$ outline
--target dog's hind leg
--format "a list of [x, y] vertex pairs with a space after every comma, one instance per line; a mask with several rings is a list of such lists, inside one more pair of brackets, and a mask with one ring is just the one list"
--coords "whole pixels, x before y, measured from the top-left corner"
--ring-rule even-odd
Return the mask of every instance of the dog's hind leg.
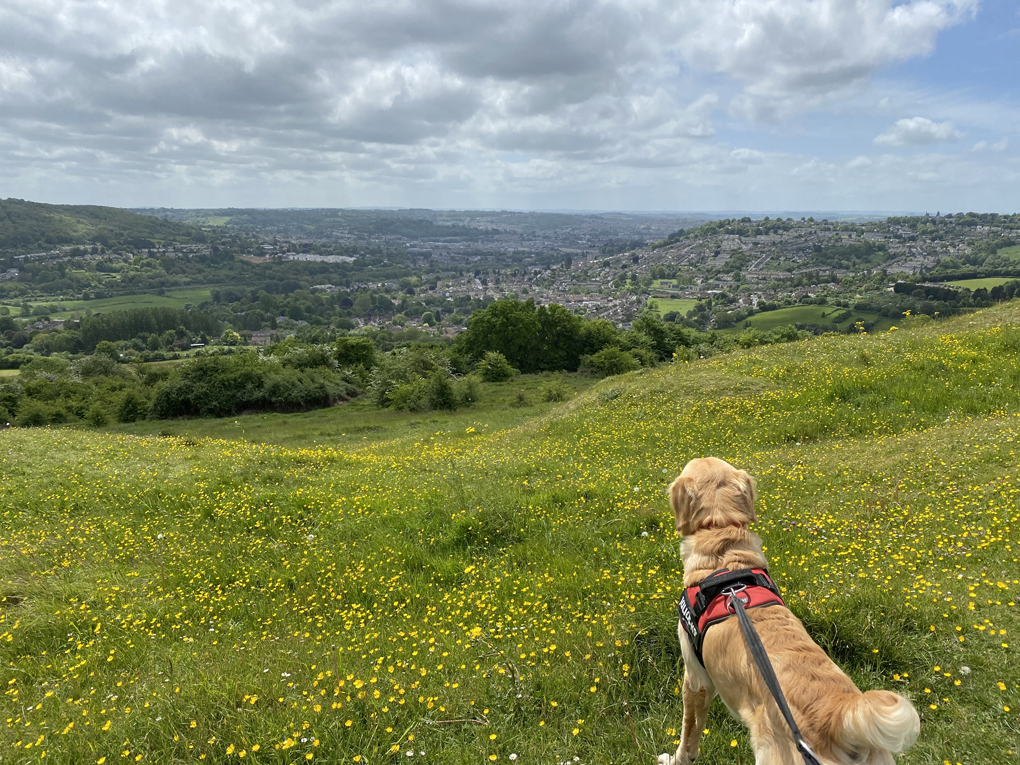
[[682, 689], [683, 707], [683, 719], [680, 745], [672, 757], [666, 754], [660, 755], [658, 759], [659, 765], [690, 765], [697, 756], [703, 731], [707, 720], [709, 708], [714, 696], [714, 692], [694, 678], [690, 672], [685, 672]]
[[762, 706], [752, 708], [744, 707], [738, 715], [749, 729], [752, 744], [755, 754], [755, 765], [803, 765], [803, 759], [797, 750], [792, 737], [787, 729], [786, 724], [777, 707], [772, 703], [769, 708]]

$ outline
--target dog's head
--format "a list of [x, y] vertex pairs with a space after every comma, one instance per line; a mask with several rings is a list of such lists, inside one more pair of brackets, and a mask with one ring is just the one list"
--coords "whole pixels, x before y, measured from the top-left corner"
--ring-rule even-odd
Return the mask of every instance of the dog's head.
[[682, 536], [688, 536], [703, 528], [720, 528], [730, 526], [745, 527], [756, 520], [754, 505], [756, 499], [755, 480], [746, 472], [735, 468], [724, 460], [710, 457], [691, 460], [667, 490], [675, 514], [677, 531]]

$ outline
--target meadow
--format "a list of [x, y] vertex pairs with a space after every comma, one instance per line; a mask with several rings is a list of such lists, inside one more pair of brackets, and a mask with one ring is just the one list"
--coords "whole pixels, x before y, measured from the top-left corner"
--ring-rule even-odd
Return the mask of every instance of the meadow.
[[661, 317], [670, 312], [674, 311], [685, 317], [695, 306], [698, 301], [694, 299], [679, 299], [654, 297], [649, 299], [649, 306], [655, 305], [657, 313]]
[[[819, 326], [829, 330], [845, 332], [859, 320], [875, 322], [874, 331], [884, 331], [898, 323], [872, 312], [854, 311], [831, 306], [801, 305], [758, 313], [739, 323], [734, 327], [718, 331], [737, 334], [750, 326], [762, 332], [781, 326], [794, 324]], [[833, 321], [834, 317], [850, 313], [839, 322]]]
[[1002, 285], [1010, 281], [1014, 281], [1016, 277], [988, 277], [983, 278], [953, 281], [946, 283], [953, 286], [962, 287], [974, 290], [982, 288], [990, 290], [993, 287]]
[[[214, 762], [647, 763], [676, 745], [681, 714], [675, 602], [683, 577], [665, 487], [689, 458], [716, 454], [758, 478], [758, 532], [790, 607], [861, 688], [890, 688], [910, 696], [922, 717], [921, 738], [902, 763], [999, 764], [1020, 758], [1020, 692], [1015, 642], [1020, 623], [1020, 328], [1020, 304], [1015, 302], [943, 322], [910, 321], [895, 331], [774, 345], [606, 379], [562, 403], [471, 410], [384, 422], [363, 408], [272, 420], [258, 432], [203, 439], [199, 421], [164, 422], [164, 436], [58, 429], [0, 431], [0, 685], [3, 689], [0, 761], [14, 763]], [[753, 763], [746, 734], [715, 704], [699, 763]], [[317, 427], [334, 441], [313, 443]]]
[[176, 290], [164, 295], [150, 294], [146, 293], [88, 300], [71, 300], [67, 301], [51, 300], [34, 301], [33, 305], [56, 305], [60, 310], [49, 314], [52, 319], [76, 317], [88, 310], [96, 313], [137, 308], [159, 307], [182, 308], [187, 304], [198, 305], [210, 298], [211, 288], [202, 287]]
[[1020, 259], [1020, 245], [1015, 245], [1001, 249], [996, 253], [1000, 256], [1008, 258], [1015, 261]]

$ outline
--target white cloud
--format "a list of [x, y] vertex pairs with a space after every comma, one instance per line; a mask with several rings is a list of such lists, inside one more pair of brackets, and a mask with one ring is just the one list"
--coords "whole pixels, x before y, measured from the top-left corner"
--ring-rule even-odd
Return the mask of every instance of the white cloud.
[[989, 151], [1004, 152], [1009, 146], [1009, 142], [1008, 137], [1003, 137], [1000, 141], [993, 143], [983, 140], [976, 143], [971, 150], [975, 152]]
[[924, 117], [902, 118], [874, 139], [874, 143], [881, 146], [900, 147], [912, 147], [923, 146], [954, 141], [962, 137], [962, 133], [955, 128], [950, 121], [938, 123]]
[[729, 74], [743, 85], [743, 91], [733, 102], [735, 112], [752, 119], [777, 120], [814, 107], [864, 81], [883, 66], [932, 53], [938, 33], [974, 15], [979, 0], [911, 0], [895, 3], [890, 0], [731, 0], [727, 2], [681, 1], [677, 12], [678, 50], [691, 67]]
[[760, 151], [746, 148], [737, 148], [730, 153], [733, 158], [748, 164], [760, 164], [764, 162], [766, 154]]

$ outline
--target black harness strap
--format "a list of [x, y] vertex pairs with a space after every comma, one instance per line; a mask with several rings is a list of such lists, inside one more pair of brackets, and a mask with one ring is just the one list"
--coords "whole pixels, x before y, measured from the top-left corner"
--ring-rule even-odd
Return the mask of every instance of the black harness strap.
[[709, 577], [698, 583], [699, 589], [696, 601], [696, 609], [699, 614], [705, 611], [709, 603], [719, 595], [725, 593], [734, 586], [740, 584], [764, 587], [779, 596], [778, 589], [768, 576], [756, 573], [750, 569], [744, 569], [729, 571], [722, 569], [724, 573], [716, 572]]
[[807, 765], [821, 765], [815, 754], [805, 741], [793, 717], [773, 668], [762, 643], [739, 598], [735, 592], [730, 592], [729, 598], [737, 617], [749, 650], [767, 686], [791, 731], [798, 750]]

